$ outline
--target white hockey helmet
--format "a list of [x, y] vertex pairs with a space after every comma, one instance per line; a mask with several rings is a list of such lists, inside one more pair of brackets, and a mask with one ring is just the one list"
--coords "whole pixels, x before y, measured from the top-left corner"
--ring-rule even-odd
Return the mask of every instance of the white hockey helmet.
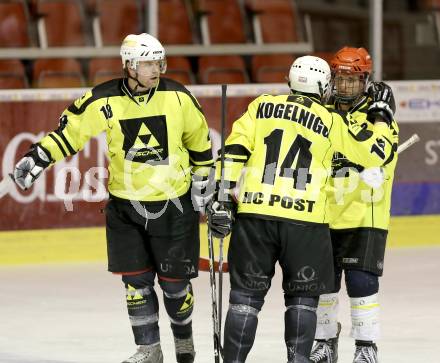
[[126, 68], [126, 62], [129, 61], [129, 67], [136, 71], [139, 61], [154, 61], [158, 60], [162, 62], [160, 67], [161, 73], [165, 73], [166, 69], [165, 50], [161, 43], [154, 37], [146, 33], [141, 34], [130, 34], [126, 36], [121, 45], [120, 54], [122, 58], [123, 67]]
[[319, 57], [311, 56], [303, 56], [296, 59], [291, 66], [289, 73], [289, 86], [293, 91], [318, 95], [322, 100], [326, 100], [330, 94], [331, 90], [331, 73], [330, 68], [327, 62]]

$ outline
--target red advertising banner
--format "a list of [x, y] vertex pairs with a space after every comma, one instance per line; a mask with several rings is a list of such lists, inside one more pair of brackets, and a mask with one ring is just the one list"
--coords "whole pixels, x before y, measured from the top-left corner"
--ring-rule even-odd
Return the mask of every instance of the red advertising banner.
[[[38, 229], [68, 227], [100, 226], [104, 224], [103, 208], [107, 198], [106, 183], [108, 175], [107, 168], [107, 146], [105, 134], [91, 140], [81, 152], [54, 165], [42, 175], [29, 191], [23, 192], [11, 183], [5, 183], [15, 164], [28, 149], [30, 145], [58, 126], [59, 115], [75, 98], [80, 96], [86, 90], [76, 89], [74, 90], [48, 90], [0, 91], [0, 230]], [[398, 107], [396, 117], [400, 126], [400, 138], [402, 142], [416, 132], [422, 140], [400, 155], [395, 180], [397, 187], [393, 203], [396, 214], [427, 213], [440, 213], [440, 205], [433, 203], [435, 193], [440, 192], [440, 143], [440, 119], [437, 120], [440, 95], [440, 82], [396, 82], [392, 83]], [[229, 133], [232, 122], [244, 112], [249, 102], [256, 96], [263, 93], [279, 94], [288, 92], [286, 85], [236, 85], [228, 87], [227, 133]], [[190, 88], [201, 104], [210, 127], [214, 151], [220, 147], [220, 119], [221, 111], [220, 86], [195, 86]], [[412, 197], [411, 202], [405, 203], [399, 201]], [[425, 204], [430, 204], [430, 208], [424, 208]], [[422, 113], [425, 119], [420, 119]]]

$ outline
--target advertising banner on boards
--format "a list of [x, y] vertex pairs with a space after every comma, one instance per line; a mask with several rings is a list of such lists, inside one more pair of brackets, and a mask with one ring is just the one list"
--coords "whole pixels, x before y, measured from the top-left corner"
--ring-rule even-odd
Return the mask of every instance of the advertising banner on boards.
[[[29, 191], [23, 192], [11, 183], [0, 191], [0, 230], [32, 229], [104, 225], [103, 211], [107, 199], [106, 182], [108, 177], [107, 164], [107, 141], [104, 133], [89, 142], [81, 152], [54, 165], [42, 175]], [[397, 107], [396, 118], [399, 124], [401, 143], [416, 132], [422, 140], [400, 155], [396, 173], [391, 211], [393, 215], [440, 214], [440, 81], [400, 81], [390, 83], [394, 91]], [[0, 180], [5, 180], [17, 162], [31, 145], [57, 126], [60, 113], [75, 99], [84, 93], [86, 89], [48, 90], [35, 90], [0, 91]], [[288, 92], [287, 86], [278, 84], [267, 85], [232, 85], [228, 89], [227, 133], [232, 123], [245, 111], [248, 103], [261, 93], [279, 94]], [[201, 104], [210, 127], [214, 151], [220, 147], [220, 86], [191, 86], [191, 90]]]

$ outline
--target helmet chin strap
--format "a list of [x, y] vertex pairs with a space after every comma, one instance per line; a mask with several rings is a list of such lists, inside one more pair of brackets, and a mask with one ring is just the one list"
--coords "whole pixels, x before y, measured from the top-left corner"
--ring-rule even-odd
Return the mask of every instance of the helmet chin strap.
[[136, 85], [134, 90], [132, 90], [136, 93], [139, 86], [144, 88], [147, 89], [148, 89], [148, 87], [140, 82], [138, 78], [138, 74], [136, 71], [136, 78], [133, 77], [128, 74], [128, 78], [132, 79], [132, 80], [136, 81], [137, 84]]
[[[149, 88], [145, 85], [140, 82], [138, 78], [138, 74], [137, 70], [135, 70], [136, 74], [136, 77], [132, 77], [130, 74], [130, 73], [126, 67], [125, 69], [127, 79], [128, 78], [133, 80], [137, 83], [133, 91], [135, 93], [137, 93], [137, 90], [139, 86], [148, 90]], [[150, 88], [151, 90], [151, 87]]]
[[355, 103], [355, 102], [359, 96], [342, 96], [336, 95], [334, 96], [338, 103], [346, 105], [351, 105], [349, 104]]
[[357, 96], [353, 97], [351, 97], [335, 96], [335, 99], [338, 104], [347, 106], [350, 109], [356, 107], [362, 100], [365, 96], [366, 95], [365, 92], [363, 92]]

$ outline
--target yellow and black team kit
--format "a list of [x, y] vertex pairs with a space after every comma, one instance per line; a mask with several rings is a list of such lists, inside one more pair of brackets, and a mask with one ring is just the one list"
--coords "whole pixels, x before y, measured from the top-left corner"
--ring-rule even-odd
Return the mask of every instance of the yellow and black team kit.
[[67, 108], [61, 115], [59, 128], [45, 137], [40, 142], [50, 153], [54, 160], [58, 161], [79, 151], [90, 138], [106, 130], [109, 161], [109, 174], [108, 188], [111, 195], [122, 199], [142, 201], [162, 201], [185, 194], [190, 187], [191, 175], [190, 171], [207, 175], [213, 163], [209, 130], [201, 108], [197, 101], [183, 85], [169, 79], [161, 78], [157, 86], [143, 95], [133, 95], [128, 87], [125, 79], [116, 79], [102, 84], [89, 91]]
[[[295, 94], [277, 96], [263, 95], [251, 102], [247, 110], [234, 124], [225, 145], [224, 175], [226, 188], [232, 189], [240, 179], [240, 190], [238, 198], [237, 220], [233, 227], [228, 259], [231, 273], [231, 284], [237, 288], [248, 289], [252, 286], [267, 286], [269, 282], [257, 284], [263, 274], [270, 279], [274, 272], [274, 263], [278, 258], [284, 273], [283, 287], [288, 291], [298, 294], [315, 296], [329, 291], [333, 285], [332, 255], [328, 225], [329, 220], [326, 187], [330, 175], [333, 152], [341, 151], [354, 161], [367, 167], [380, 166], [392, 160], [395, 149], [390, 128], [380, 122], [369, 130], [344, 113], [330, 111], [316, 99], [305, 95]], [[216, 178], [220, 177], [220, 163], [216, 164]], [[252, 271], [260, 271], [258, 279], [254, 277]], [[239, 262], [250, 258], [250, 265]]]
[[373, 126], [369, 131], [354, 119], [339, 112], [331, 112], [316, 100], [305, 96], [287, 95], [280, 96], [262, 95], [253, 101], [241, 118], [234, 122], [232, 131], [225, 144], [225, 181], [234, 183], [238, 181], [245, 166], [238, 204], [238, 213], [266, 217], [317, 223], [328, 223], [327, 202], [325, 187], [330, 172], [333, 153], [337, 151], [350, 155], [350, 159], [366, 167], [379, 166], [388, 163], [393, 159], [395, 147], [392, 140], [391, 130], [383, 124]]
[[[213, 162], [208, 126], [199, 103], [182, 84], [166, 78], [161, 78], [156, 86], [143, 94], [134, 94], [128, 86], [127, 79], [115, 79], [97, 86], [78, 99], [62, 113], [58, 129], [44, 137], [39, 143], [50, 152], [53, 161], [57, 161], [79, 152], [90, 138], [104, 131], [107, 137], [109, 166], [108, 188], [110, 197], [106, 212], [109, 270], [115, 272], [125, 272], [140, 271], [155, 268], [160, 275], [178, 278], [194, 277], [197, 273], [199, 248], [198, 213], [193, 210], [190, 196], [191, 174], [208, 175]], [[176, 252], [177, 260], [170, 256], [169, 250], [174, 247], [179, 248]], [[137, 208], [131, 204], [138, 200]], [[175, 204], [169, 200], [180, 201]]]
[[[379, 275], [383, 274], [384, 258], [387, 234], [390, 219], [391, 195], [395, 169], [397, 161], [397, 152], [392, 160], [382, 166], [383, 182], [379, 188], [373, 188], [365, 183], [359, 176], [364, 167], [350, 160], [343, 153], [337, 152], [333, 155], [332, 166], [332, 177], [330, 181], [328, 212], [333, 246], [336, 262], [339, 267], [365, 270]], [[365, 96], [347, 111], [351, 116], [367, 130], [371, 130], [374, 126], [367, 118], [367, 111], [371, 100]], [[390, 126], [393, 143], [398, 144], [399, 128], [394, 119]], [[329, 107], [333, 109], [339, 107], [335, 104]]]

